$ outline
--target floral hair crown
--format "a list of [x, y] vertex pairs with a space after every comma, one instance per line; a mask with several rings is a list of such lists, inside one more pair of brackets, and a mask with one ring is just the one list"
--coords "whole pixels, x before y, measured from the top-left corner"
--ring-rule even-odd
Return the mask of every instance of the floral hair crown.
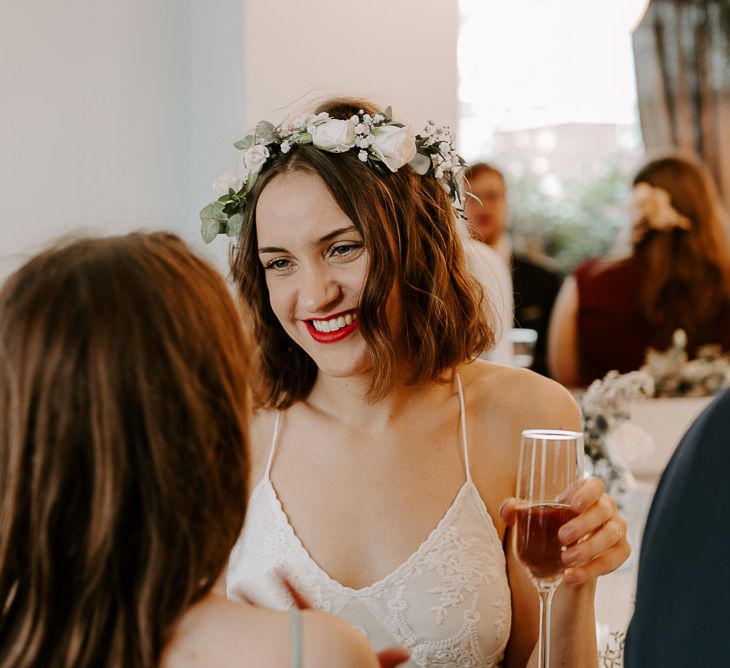
[[200, 210], [201, 233], [205, 243], [210, 243], [221, 233], [233, 238], [240, 232], [246, 203], [260, 173], [270, 159], [280, 153], [288, 153], [295, 144], [310, 144], [326, 152], [341, 153], [355, 149], [359, 159], [379, 173], [395, 172], [407, 164], [418, 174], [434, 176], [447, 193], [458, 212], [463, 208], [463, 159], [455, 152], [449, 128], [429, 122], [421, 135], [414, 135], [409, 128], [392, 120], [390, 106], [383, 113], [368, 114], [361, 110], [346, 120], [331, 118], [327, 112], [298, 117], [290, 124], [275, 126], [267, 121], [258, 122], [254, 133], [235, 143], [235, 147], [243, 153], [237, 174], [226, 173], [217, 179], [214, 186], [220, 197]]
[[692, 226], [690, 219], [679, 213], [671, 204], [671, 198], [668, 192], [662, 188], [653, 186], [645, 182], [640, 182], [634, 187], [631, 197], [630, 206], [632, 210], [634, 227], [632, 238], [635, 243], [643, 239], [650, 230], [654, 230], [662, 232], [668, 232], [674, 229], [690, 230]]

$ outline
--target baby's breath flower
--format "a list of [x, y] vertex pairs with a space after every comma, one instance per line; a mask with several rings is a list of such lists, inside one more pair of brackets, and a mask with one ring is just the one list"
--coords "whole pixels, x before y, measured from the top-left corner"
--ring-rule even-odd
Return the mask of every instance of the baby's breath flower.
[[[449, 129], [429, 121], [421, 135], [415, 135], [408, 127], [393, 122], [382, 113], [369, 114], [361, 110], [346, 120], [331, 118], [327, 112], [299, 116], [277, 127], [264, 121], [260, 136], [250, 135], [235, 144], [242, 152], [242, 165], [235, 178], [226, 175], [217, 184], [221, 198], [201, 211], [202, 233], [207, 244], [215, 230], [226, 229], [227, 221], [220, 219], [221, 208], [226, 207], [225, 214], [230, 218], [234, 209], [239, 213], [246, 205], [246, 185], [251, 186], [250, 174], [258, 175], [277, 148], [283, 154], [290, 152], [294, 144], [308, 144], [335, 154], [355, 149], [359, 160], [379, 165], [394, 172], [408, 164], [416, 174], [437, 178], [452, 200], [457, 211], [462, 198], [460, 176], [463, 163], [454, 150]], [[236, 194], [241, 191], [234, 199], [230, 192], [232, 188]], [[233, 198], [227, 203], [226, 196]]]

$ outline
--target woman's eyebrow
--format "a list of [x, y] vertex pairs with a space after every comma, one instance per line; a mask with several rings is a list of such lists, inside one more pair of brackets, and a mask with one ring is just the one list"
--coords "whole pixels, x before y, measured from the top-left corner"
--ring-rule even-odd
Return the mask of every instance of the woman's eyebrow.
[[341, 234], [352, 231], [352, 230], [356, 230], [355, 226], [351, 224], [349, 226], [337, 229], [330, 232], [322, 237], [316, 241], [314, 245], [319, 245], [335, 238]]
[[[349, 226], [333, 230], [315, 241], [312, 245], [317, 246], [329, 241], [344, 233], [356, 230], [355, 225], [349, 225]], [[258, 248], [258, 254], [287, 252], [287, 250], [282, 247], [267, 246]]]
[[280, 247], [276, 247], [270, 246], [272, 247], [260, 247], [257, 252], [260, 254], [270, 253], [274, 253], [287, 252], [285, 248]]

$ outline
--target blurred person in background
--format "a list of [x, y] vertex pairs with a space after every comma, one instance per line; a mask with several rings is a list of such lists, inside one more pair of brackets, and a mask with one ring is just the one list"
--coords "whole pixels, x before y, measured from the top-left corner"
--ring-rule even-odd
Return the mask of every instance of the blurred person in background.
[[532, 329], [537, 333], [533, 362], [530, 368], [544, 375], [548, 375], [546, 360], [546, 342], [549, 319], [562, 279], [559, 273], [550, 267], [548, 261], [542, 262], [538, 259], [515, 253], [508, 232], [508, 206], [506, 184], [503, 174], [492, 165], [480, 162], [470, 166], [467, 172], [468, 189], [477, 198], [467, 197], [465, 211], [472, 236], [493, 249], [510, 270], [513, 287], [514, 311], [514, 327]]
[[494, 321], [494, 345], [480, 355], [481, 359], [505, 365], [514, 365], [513, 347], [510, 335], [513, 324], [513, 315], [514, 311], [512, 279], [508, 268], [493, 249], [470, 236], [469, 231], [463, 220], [459, 220], [457, 226], [467, 266], [484, 290], [487, 297], [485, 305], [488, 316]]
[[671, 345], [675, 330], [682, 329], [686, 333], [688, 354], [692, 356], [701, 345], [716, 344], [730, 351], [730, 249], [727, 236], [727, 224], [714, 181], [706, 168], [695, 160], [673, 155], [650, 161], [636, 174], [631, 201], [632, 229], [632, 251], [629, 256], [617, 259], [602, 257], [584, 262], [564, 284], [557, 301], [550, 326], [548, 355], [551, 375], [566, 386], [584, 386], [614, 369], [622, 373], [637, 369], [643, 364], [648, 349], [665, 350]]

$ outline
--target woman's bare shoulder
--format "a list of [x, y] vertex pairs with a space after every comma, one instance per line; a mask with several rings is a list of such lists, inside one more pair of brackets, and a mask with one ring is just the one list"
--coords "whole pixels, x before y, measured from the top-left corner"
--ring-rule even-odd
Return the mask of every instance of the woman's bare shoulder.
[[[185, 615], [163, 657], [161, 668], [195, 668], [213, 665], [223, 668], [239, 667], [244, 656], [246, 665], [254, 665], [266, 668], [290, 664], [293, 645], [293, 625], [291, 614], [225, 600], [217, 596], [210, 596]], [[306, 666], [330, 667], [349, 666], [356, 668], [377, 668], [377, 662], [365, 638], [346, 622], [322, 613], [308, 610], [301, 612], [300, 628], [302, 664]]]
[[495, 420], [513, 422], [523, 428], [580, 429], [580, 416], [576, 402], [566, 388], [552, 380], [528, 370], [477, 360], [461, 367], [459, 371], [464, 383], [464, 390], [470, 407], [489, 418], [491, 422]]
[[252, 413], [249, 426], [251, 444], [253, 448], [259, 448], [268, 449], [260, 444], [269, 445], [273, 434], [277, 411], [268, 409], [259, 408]]
[[260, 479], [263, 474], [266, 462], [271, 448], [277, 411], [265, 409], [257, 409], [250, 418], [249, 429], [250, 477], [251, 481], [256, 481]]

